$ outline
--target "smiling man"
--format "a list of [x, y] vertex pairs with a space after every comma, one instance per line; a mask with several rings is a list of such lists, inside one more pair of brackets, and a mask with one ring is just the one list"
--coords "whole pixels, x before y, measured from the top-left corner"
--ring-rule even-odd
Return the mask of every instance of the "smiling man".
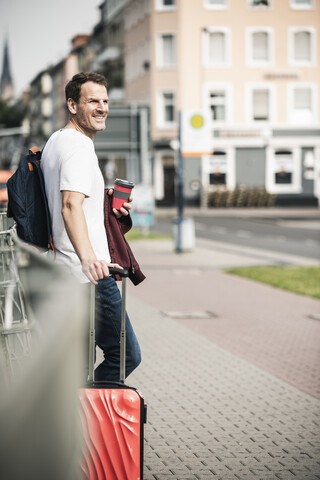
[[[66, 126], [53, 134], [49, 139], [42, 154], [42, 166], [52, 223], [53, 239], [56, 250], [56, 261], [65, 264], [82, 283], [93, 282], [96, 286], [96, 341], [104, 353], [104, 360], [97, 368], [95, 374], [96, 380], [119, 380], [119, 349], [121, 314], [121, 295], [114, 279], [109, 276], [108, 266], [122, 267], [111, 262], [104, 222], [104, 181], [94, 149], [93, 139], [97, 131], [104, 130], [109, 109], [107, 87], [107, 82], [104, 76], [91, 72], [76, 74], [65, 88], [67, 106], [70, 117]], [[140, 348], [129, 319], [127, 315], [126, 360], [126, 377], [137, 367], [141, 360]], [[118, 218], [129, 213], [131, 206], [126, 202], [120, 211], [113, 209], [113, 214]]]

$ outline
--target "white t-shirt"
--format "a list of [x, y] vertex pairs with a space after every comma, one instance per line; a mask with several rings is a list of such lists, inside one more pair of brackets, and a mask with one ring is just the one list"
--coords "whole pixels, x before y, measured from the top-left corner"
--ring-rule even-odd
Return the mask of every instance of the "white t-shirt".
[[62, 191], [66, 190], [83, 193], [85, 197], [83, 204], [83, 208], [88, 228], [89, 238], [96, 256], [98, 260], [104, 260], [110, 263], [110, 257], [106, 233], [104, 225], [104, 181], [95, 152], [93, 141], [85, 135], [74, 129], [61, 129], [51, 136], [45, 146], [41, 161], [53, 230], [53, 240], [56, 251], [56, 260], [67, 265], [81, 282], [89, 282], [88, 278], [82, 273], [80, 261], [67, 234], [61, 212], [62, 206]]

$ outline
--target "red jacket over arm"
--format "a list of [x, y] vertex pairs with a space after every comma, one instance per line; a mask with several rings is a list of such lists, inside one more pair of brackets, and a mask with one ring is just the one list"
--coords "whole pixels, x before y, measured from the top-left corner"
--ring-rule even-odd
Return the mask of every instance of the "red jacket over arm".
[[[105, 189], [105, 202], [104, 206], [105, 218], [105, 225], [107, 236], [110, 255], [112, 263], [117, 263], [129, 271], [129, 277], [133, 284], [137, 285], [145, 279], [145, 275], [143, 274], [137, 261], [134, 256], [132, 251], [124, 236], [132, 227], [132, 220], [130, 215], [121, 217], [118, 221], [112, 210], [112, 196], [108, 195], [108, 189]], [[119, 280], [120, 278], [115, 277]]]

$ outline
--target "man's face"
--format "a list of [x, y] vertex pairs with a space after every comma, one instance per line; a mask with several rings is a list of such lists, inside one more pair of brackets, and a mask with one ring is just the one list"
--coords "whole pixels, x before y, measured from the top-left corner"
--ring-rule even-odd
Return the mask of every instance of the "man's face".
[[90, 138], [94, 138], [97, 131], [105, 130], [105, 124], [109, 109], [108, 104], [109, 100], [105, 86], [90, 81], [85, 83], [81, 87], [81, 92], [78, 104], [71, 99], [68, 100], [68, 104], [69, 110], [72, 115], [72, 120], [81, 131]]

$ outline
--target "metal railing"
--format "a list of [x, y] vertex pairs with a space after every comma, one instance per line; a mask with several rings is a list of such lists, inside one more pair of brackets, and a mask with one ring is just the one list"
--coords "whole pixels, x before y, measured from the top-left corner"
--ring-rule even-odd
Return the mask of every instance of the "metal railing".
[[9, 223], [4, 213], [0, 213], [0, 347], [1, 384], [7, 384], [14, 380], [25, 364], [31, 353], [31, 337], [32, 322], [27, 316], [23, 288], [17, 270], [17, 249], [14, 241], [15, 233], [13, 228], [8, 228]]
[[0, 213], [0, 416], [0, 478], [33, 480], [37, 478], [75, 480], [79, 478], [78, 460], [80, 432], [78, 428], [77, 403], [77, 390], [81, 382], [81, 377], [84, 372], [83, 357], [84, 336], [88, 305], [79, 284], [61, 267], [59, 267], [32, 248], [23, 244], [15, 234], [15, 229], [11, 228], [4, 213]]

